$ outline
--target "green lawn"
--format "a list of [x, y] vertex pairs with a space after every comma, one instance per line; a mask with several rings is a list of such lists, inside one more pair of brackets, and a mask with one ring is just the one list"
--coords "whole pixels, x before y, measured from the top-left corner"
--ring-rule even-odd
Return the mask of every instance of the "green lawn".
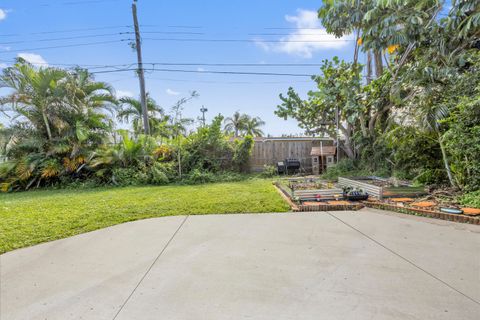
[[211, 184], [191, 186], [154, 186], [76, 190], [61, 190], [37, 191], [9, 194], [0, 194], [0, 253], [19, 248], [74, 235], [129, 221], [153, 217], [190, 214], [284, 212], [290, 209], [273, 187], [271, 181], [254, 179], [240, 182]]

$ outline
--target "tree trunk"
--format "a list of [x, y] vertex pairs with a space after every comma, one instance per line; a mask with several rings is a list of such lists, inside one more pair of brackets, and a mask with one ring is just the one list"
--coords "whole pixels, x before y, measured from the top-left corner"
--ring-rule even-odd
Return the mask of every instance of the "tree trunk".
[[[355, 158], [355, 152], [354, 152], [351, 140], [352, 127], [351, 123], [350, 125], [349, 123], [347, 128], [340, 124], [339, 126], [339, 130], [343, 133], [344, 139], [345, 139], [343, 144], [340, 144], [340, 139], [339, 141], [339, 145], [343, 151], [344, 151], [348, 158], [354, 160]], [[339, 155], [337, 153], [337, 161]]]
[[450, 184], [452, 187], [456, 187], [451, 171], [448, 160], [445, 148], [443, 144], [442, 139], [440, 132], [437, 132], [438, 136], [438, 140], [442, 154], [442, 156], [444, 164]]
[[[351, 138], [346, 136], [344, 142], [342, 147], [341, 145], [342, 150], [344, 151], [348, 158], [354, 160], [355, 158], [355, 153], [350, 139]], [[337, 157], [338, 159], [338, 154]]]
[[52, 140], [52, 135], [51, 130], [46, 113], [42, 109], [42, 114], [43, 120], [46, 128], [48, 139], [48, 140]]
[[372, 54], [370, 50], [367, 53], [367, 84], [371, 84], [370, 83], [372, 80]]
[[354, 53], [354, 65], [356, 65], [358, 61], [359, 46], [358, 42], [360, 38], [360, 31], [361, 30], [357, 29], [357, 34], [355, 42]]
[[380, 50], [376, 49], [374, 51], [375, 68], [376, 76], [377, 78], [381, 76], [383, 73], [383, 60], [382, 55]]

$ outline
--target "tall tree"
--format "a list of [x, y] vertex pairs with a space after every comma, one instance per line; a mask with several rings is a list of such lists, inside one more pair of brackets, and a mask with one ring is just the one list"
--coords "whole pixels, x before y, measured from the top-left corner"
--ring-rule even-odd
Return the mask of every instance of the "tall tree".
[[245, 124], [245, 128], [244, 131], [246, 135], [249, 135], [254, 137], [258, 137], [263, 135], [264, 134], [262, 130], [260, 128], [265, 125], [265, 122], [263, 121], [258, 117], [248, 117], [248, 118]]
[[234, 137], [239, 137], [241, 132], [245, 130], [247, 122], [248, 122], [248, 116], [244, 114], [242, 114], [238, 111], [237, 111], [232, 115], [234, 116], [225, 118], [225, 129], [226, 131], [234, 134]]
[[[137, 99], [129, 97], [124, 97], [119, 100], [121, 108], [116, 116], [122, 121], [131, 122], [133, 127], [134, 133], [138, 135], [143, 133], [144, 128], [143, 125], [143, 117], [141, 101]], [[150, 124], [149, 126], [151, 135], [154, 135], [158, 133], [156, 129], [158, 129], [162, 121], [166, 120], [163, 108], [156, 103], [156, 101], [147, 94], [147, 104], [148, 116]]]

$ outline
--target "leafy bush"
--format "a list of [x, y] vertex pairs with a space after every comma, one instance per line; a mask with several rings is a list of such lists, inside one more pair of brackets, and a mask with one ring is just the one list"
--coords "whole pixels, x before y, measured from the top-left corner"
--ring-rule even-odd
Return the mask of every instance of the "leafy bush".
[[252, 136], [248, 135], [242, 140], [235, 140], [234, 154], [232, 160], [235, 167], [239, 172], [247, 172], [249, 163], [251, 153], [254, 145], [254, 141]]
[[465, 190], [472, 191], [480, 189], [480, 88], [479, 86], [477, 96], [467, 97], [459, 104], [456, 107], [446, 122], [450, 125], [450, 129], [446, 132], [444, 140], [451, 160], [451, 168], [457, 184]]
[[464, 195], [460, 197], [460, 203], [466, 206], [478, 208], [480, 208], [480, 190], [479, 190], [465, 194]]
[[212, 182], [216, 179], [215, 178], [214, 174], [208, 171], [202, 171], [198, 169], [195, 169], [191, 171], [191, 172], [185, 180], [186, 183], [195, 184], [207, 183]]
[[439, 169], [425, 169], [421, 174], [414, 178], [414, 183], [418, 185], [443, 185], [448, 184], [448, 179], [445, 170]]
[[263, 168], [263, 170], [261, 174], [262, 177], [269, 178], [276, 176], [278, 174], [277, 171], [276, 167], [272, 165], [264, 165]]
[[156, 162], [150, 167], [149, 176], [149, 181], [151, 184], [162, 185], [167, 184], [171, 181], [170, 180], [166, 172], [167, 171], [164, 165], [161, 163]]
[[184, 147], [184, 153], [182, 165], [184, 172], [189, 172], [197, 169], [204, 171], [217, 172], [231, 168], [233, 149], [231, 144], [221, 129], [223, 118], [222, 116], [218, 116], [213, 120], [212, 124], [199, 128], [196, 132], [191, 134], [186, 141]]
[[141, 170], [131, 167], [133, 168], [114, 168], [112, 171], [112, 178], [111, 176], [112, 182], [116, 185], [127, 186], [144, 184], [148, 183], [149, 179], [147, 174]]
[[327, 170], [322, 176], [322, 178], [327, 179], [329, 180], [336, 179], [340, 176], [355, 176], [364, 175], [364, 172], [358, 169], [354, 160], [349, 159], [345, 158], [345, 159], [340, 160], [337, 164], [330, 167]]

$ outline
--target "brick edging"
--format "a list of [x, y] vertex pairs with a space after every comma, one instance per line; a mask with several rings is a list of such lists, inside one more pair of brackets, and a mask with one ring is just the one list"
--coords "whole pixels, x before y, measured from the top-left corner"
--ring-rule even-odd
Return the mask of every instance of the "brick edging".
[[480, 225], [480, 217], [476, 217], [459, 214], [453, 214], [430, 210], [410, 208], [411, 207], [401, 207], [394, 205], [383, 203], [364, 201], [363, 203], [366, 207], [397, 212], [406, 214], [422, 216], [426, 217], [439, 219], [448, 221], [452, 221], [462, 223], [467, 223], [471, 224]]

